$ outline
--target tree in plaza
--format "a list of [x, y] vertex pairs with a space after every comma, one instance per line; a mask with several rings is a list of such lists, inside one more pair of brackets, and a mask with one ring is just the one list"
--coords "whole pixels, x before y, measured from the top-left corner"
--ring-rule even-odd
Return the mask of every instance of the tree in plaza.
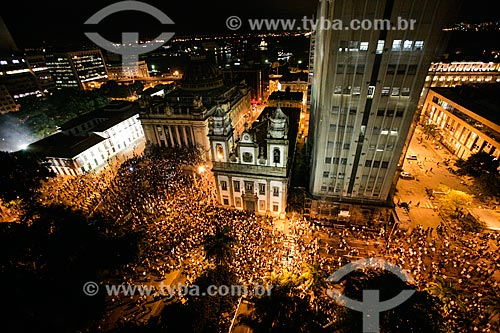
[[20, 111], [11, 115], [20, 121], [20, 125], [24, 125], [34, 134], [36, 138], [40, 139], [56, 132], [58, 126], [69, 120], [87, 112], [103, 107], [108, 104], [109, 99], [97, 90], [91, 91], [82, 91], [78, 89], [72, 89], [68, 88], [55, 91], [49, 96], [47, 100], [30, 100], [22, 103]]
[[460, 159], [456, 161], [455, 166], [458, 168], [456, 172], [460, 175], [465, 175], [473, 177], [482, 190], [484, 194], [494, 196], [500, 196], [500, 173], [499, 169], [500, 165], [500, 161], [493, 156], [485, 152], [481, 151], [468, 156], [470, 157], [466, 160]]
[[[209, 333], [228, 332], [231, 317], [235, 310], [238, 296], [230, 293], [226, 294], [223, 288], [232, 286], [237, 284], [237, 276], [226, 266], [216, 266], [208, 262], [202, 272], [189, 286], [186, 286], [187, 294], [180, 299], [177, 297], [165, 306], [160, 316], [161, 323], [160, 328], [169, 333], [183, 332], [202, 333]], [[218, 292], [220, 287], [221, 293]], [[210, 291], [210, 295], [206, 292]]]
[[272, 287], [270, 294], [252, 298], [249, 308], [251, 312], [240, 315], [238, 319], [239, 323], [250, 327], [254, 333], [271, 332], [279, 333], [292, 332], [325, 332], [320, 322], [324, 322], [323, 314], [316, 311], [311, 307], [309, 296], [303, 297], [300, 296], [301, 277], [286, 271], [281, 274], [272, 274], [269, 278], [268, 285]]
[[458, 310], [465, 311], [465, 305], [463, 299], [465, 295], [464, 295], [463, 291], [459, 290], [453, 285], [452, 281], [441, 276], [437, 276], [435, 281], [429, 283], [428, 287], [426, 289], [431, 295], [438, 298], [442, 303], [445, 314], [449, 314], [450, 312]]
[[422, 126], [422, 132], [427, 138], [431, 138], [435, 139], [440, 140], [441, 136], [441, 128], [437, 125], [432, 123], [430, 124], [426, 124]]
[[455, 166], [458, 168], [457, 173], [461, 175], [466, 175], [471, 176], [475, 178], [479, 178], [484, 174], [489, 174], [498, 175], [499, 173], [500, 161], [489, 154], [485, 152], [481, 151], [470, 155], [467, 160], [460, 159], [455, 162]]
[[3, 308], [0, 315], [2, 322], [2, 332], [98, 332], [97, 327], [87, 330], [102, 316], [105, 305], [105, 292], [100, 292], [93, 296], [87, 296], [83, 289], [84, 284], [89, 281], [100, 283], [106, 271], [116, 269], [129, 262], [134, 256], [126, 255], [135, 244], [114, 236], [101, 233], [108, 222], [97, 216], [89, 220], [82, 213], [63, 206], [38, 206], [32, 224], [12, 223], [0, 223], [0, 279], [6, 287], [2, 292], [2, 299], [9, 305]]
[[233, 250], [232, 246], [236, 243], [236, 239], [231, 235], [232, 229], [228, 226], [221, 227], [217, 224], [215, 234], [209, 235], [205, 237], [203, 245], [205, 253], [205, 257], [210, 260], [213, 259], [218, 266], [227, 265], [233, 254]]
[[310, 291], [311, 295], [311, 301], [318, 297], [326, 290], [327, 282], [327, 275], [326, 271], [322, 270], [318, 263], [315, 262], [311, 264], [305, 263], [304, 266], [304, 271], [301, 276], [302, 280], [303, 278], [305, 288]]
[[500, 292], [497, 290], [489, 290], [485, 296], [482, 300], [486, 308], [487, 319], [486, 317], [485, 320], [490, 323], [496, 323], [497, 327], [500, 326]]
[[0, 198], [6, 203], [13, 201], [20, 200], [28, 203], [33, 201], [37, 189], [41, 186], [41, 182], [49, 177], [56, 176], [51, 170], [34, 155], [24, 150], [13, 152], [14, 153], [0, 152], [0, 176]]
[[462, 191], [456, 190], [452, 190], [448, 189], [446, 194], [439, 199], [439, 202], [443, 210], [454, 211], [459, 211], [465, 207], [472, 202], [472, 196]]
[[[202, 244], [205, 252], [205, 266], [201, 274], [187, 287], [191, 292], [186, 295], [182, 301], [176, 299], [165, 308], [161, 315], [164, 329], [169, 332], [194, 332], [205, 333], [225, 331], [229, 328], [230, 314], [234, 312], [237, 300], [237, 295], [215, 293], [211, 295], [205, 294], [209, 287], [229, 287], [237, 284], [237, 277], [230, 267], [229, 263], [233, 255], [233, 246], [236, 242], [230, 227], [217, 225], [215, 233], [210, 235], [206, 236]], [[186, 318], [185, 322], [178, 318]]]

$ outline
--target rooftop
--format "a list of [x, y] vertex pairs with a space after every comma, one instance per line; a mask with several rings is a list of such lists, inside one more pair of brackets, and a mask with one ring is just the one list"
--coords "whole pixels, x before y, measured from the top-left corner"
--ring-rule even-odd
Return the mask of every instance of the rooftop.
[[46, 157], [73, 158], [82, 152], [107, 139], [99, 135], [92, 133], [87, 136], [78, 136], [66, 135], [60, 132], [30, 144], [27, 149], [31, 152]]
[[446, 98], [464, 107], [482, 117], [500, 126], [500, 83], [484, 83], [482, 84], [471, 84], [453, 87], [433, 87], [432, 90]]
[[303, 92], [295, 92], [279, 91], [275, 91], [269, 96], [268, 100], [284, 100], [291, 101], [289, 100], [296, 101], [302, 101], [303, 99]]
[[[105, 123], [107, 124], [108, 128], [112, 126], [112, 123], [118, 123], [125, 119], [131, 117], [134, 113], [138, 113], [138, 105], [135, 103], [123, 101], [115, 101], [102, 108], [92, 111], [83, 114], [66, 122], [59, 127], [60, 131], [65, 131], [78, 126], [89, 121], [93, 119], [100, 119], [99, 123], [100, 122], [105, 122], [96, 126], [102, 129]], [[98, 129], [92, 128], [93, 132]]]

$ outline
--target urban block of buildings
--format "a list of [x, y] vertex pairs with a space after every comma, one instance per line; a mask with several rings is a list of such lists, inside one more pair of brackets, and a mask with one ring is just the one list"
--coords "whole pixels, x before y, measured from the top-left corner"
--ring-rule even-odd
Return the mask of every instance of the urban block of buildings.
[[136, 103], [114, 101], [104, 108], [89, 112], [67, 122], [60, 127], [58, 132], [45, 138], [30, 144], [26, 149], [43, 158], [55, 173], [61, 175], [77, 175], [99, 170], [104, 167], [115, 157], [126, 150], [130, 149], [144, 141], [144, 133], [139, 120], [139, 109]]

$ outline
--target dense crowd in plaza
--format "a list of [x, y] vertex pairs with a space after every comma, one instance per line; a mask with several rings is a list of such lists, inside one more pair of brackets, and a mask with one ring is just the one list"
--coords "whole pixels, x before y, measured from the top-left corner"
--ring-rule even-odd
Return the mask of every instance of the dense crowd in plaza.
[[[392, 234], [383, 228], [378, 233], [353, 226], [337, 229], [317, 225], [299, 216], [291, 218], [286, 233], [276, 228], [276, 219], [270, 216], [257, 216], [251, 213], [234, 209], [225, 209], [213, 204], [214, 194], [209, 172], [203, 170], [205, 163], [202, 152], [192, 149], [168, 149], [133, 157], [125, 162], [116, 170], [109, 169], [99, 174], [68, 180], [58, 187], [52, 184], [53, 196], [42, 198], [54, 202], [70, 202], [78, 208], [92, 192], [98, 192], [91, 206], [115, 222], [110, 232], [137, 232], [142, 234], [141, 251], [137, 260], [115, 274], [109, 282], [134, 284], [149, 281], [160, 281], [173, 271], [180, 271], [188, 284], [195, 280], [206, 266], [203, 248], [204, 237], [215, 232], [217, 226], [230, 226], [237, 241], [230, 264], [240, 283], [252, 287], [253, 283], [266, 283], [265, 277], [287, 271], [299, 276], [304, 270], [304, 263], [318, 263], [328, 276], [341, 266], [362, 255], [381, 257], [406, 270], [415, 280], [416, 289], [429, 288], [437, 277], [442, 277], [464, 293], [450, 297], [451, 307], [447, 314], [450, 326], [459, 329], [464, 323], [464, 314], [475, 324], [474, 331], [493, 332], [499, 328], [487, 322], [487, 308], [483, 296], [490, 291], [498, 290], [498, 277], [494, 273], [500, 270], [499, 233], [489, 232], [471, 236], [459, 235], [447, 225], [442, 224], [436, 230], [417, 227], [408, 232], [396, 229]], [[141, 311], [145, 311], [145, 304], [152, 300], [145, 297], [117, 301], [116, 305], [135, 301]], [[326, 298], [316, 300], [327, 313], [329, 308]], [[354, 241], [371, 248], [360, 253], [360, 245], [353, 246]], [[137, 312], [128, 319], [138, 316]]]

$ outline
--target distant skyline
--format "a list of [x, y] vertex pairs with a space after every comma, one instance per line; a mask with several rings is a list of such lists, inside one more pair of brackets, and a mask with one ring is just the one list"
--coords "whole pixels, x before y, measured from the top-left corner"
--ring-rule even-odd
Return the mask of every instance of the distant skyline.
[[[311, 16], [316, 14], [317, 0], [256, 0], [245, 2], [236, 2], [227, 0], [217, 1], [204, 1], [200, 0], [171, 2], [156, 0], [146, 0], [145, 2], [157, 7], [176, 23], [172, 26], [163, 26], [155, 19], [146, 14], [135, 12], [125, 12], [117, 13], [102, 21], [96, 31], [111, 40], [118, 41], [122, 31], [137, 31], [146, 37], [155, 36], [164, 30], [174, 32], [178, 35], [212, 33], [233, 33], [225, 25], [226, 18], [232, 15], [240, 16], [244, 21], [249, 18], [294, 18], [299, 19], [304, 16]], [[108, 0], [103, 1], [88, 0], [80, 3], [74, 2], [35, 2], [3, 8], [0, 14], [3, 18], [16, 43], [21, 48], [41, 46], [44, 41], [48, 44], [60, 44], [89, 42], [83, 34], [90, 29], [82, 23], [99, 10], [118, 1]], [[486, 0], [466, 1], [459, 14], [460, 20], [475, 22], [500, 19], [499, 13], [495, 9], [487, 10], [492, 5]]]

